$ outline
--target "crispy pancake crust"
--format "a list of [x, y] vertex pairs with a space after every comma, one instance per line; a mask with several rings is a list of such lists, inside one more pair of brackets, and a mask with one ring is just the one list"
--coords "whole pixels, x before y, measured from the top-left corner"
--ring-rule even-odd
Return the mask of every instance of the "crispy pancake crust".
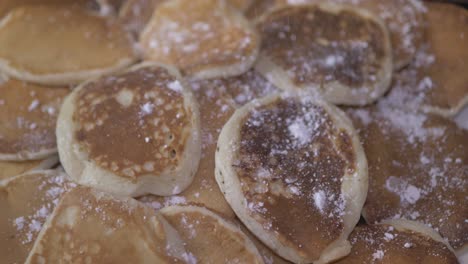
[[158, 61], [175, 65], [180, 68], [183, 74], [195, 79], [200, 79], [222, 77], [237, 75], [247, 71], [253, 64], [257, 57], [260, 40], [255, 30], [239, 11], [227, 4], [225, 0], [176, 0], [163, 3], [156, 9], [150, 21], [142, 33], [140, 41], [145, 59]]
[[[21, 80], [49, 85], [62, 85], [75, 84], [96, 76], [123, 68], [135, 61], [135, 56], [131, 40], [127, 33], [117, 24], [92, 14], [80, 8], [59, 6], [23, 6], [13, 10], [0, 22], [0, 70], [11, 76]], [[31, 43], [34, 43], [34, 49], [31, 49]]]
[[185, 252], [183, 243], [177, 233], [167, 222], [163, 217], [144, 205], [130, 198], [125, 198], [114, 196], [85, 187], [77, 187], [64, 195], [51, 216], [48, 219], [40, 233], [25, 263], [62, 263], [66, 262], [75, 263], [127, 263], [132, 262], [141, 263], [146, 261], [150, 263], [174, 263], [182, 260]]
[[408, 264], [418, 263], [437, 264], [454, 264], [458, 263], [457, 259], [451, 247], [433, 230], [419, 223], [405, 220], [394, 220], [375, 225], [367, 225], [359, 226], [351, 233], [350, 238], [353, 247], [350, 255], [349, 255], [336, 263], [340, 264], [380, 263], [385, 264], [395, 263]]
[[[160, 212], [179, 233], [186, 243], [185, 247], [187, 251], [191, 252], [197, 260], [198, 263], [255, 263], [259, 264], [263, 262], [262, 258], [252, 241], [243, 233], [239, 227], [224, 219], [220, 216], [204, 207], [190, 205], [188, 206], [171, 206], [163, 208]], [[212, 250], [217, 246], [223, 245], [223, 250]]]
[[216, 154], [216, 179], [224, 195], [237, 215], [254, 234], [279, 255], [294, 262], [309, 262], [326, 263], [348, 254], [350, 247], [346, 239], [358, 220], [367, 190], [367, 163], [361, 147], [350, 122], [344, 114], [332, 106], [320, 100], [302, 95], [271, 95], [248, 104], [237, 110], [224, 127], [218, 140], [218, 150]]
[[92, 186], [115, 193], [137, 196], [149, 193], [160, 195], [170, 195], [180, 193], [190, 184], [197, 169], [200, 157], [200, 134], [198, 105], [175, 68], [153, 63], [143, 63], [117, 75], [111, 75], [87, 82], [78, 87], [66, 100], [61, 110], [57, 130], [60, 157], [65, 169], [73, 179], [82, 184]]
[[18, 161], [31, 160], [40, 160], [52, 155], [57, 152], [55, 132], [56, 121], [60, 107], [65, 96], [69, 93], [69, 89], [65, 88], [54, 88], [27, 83], [12, 79], [0, 82], [0, 160]]
[[256, 65], [256, 69], [282, 90], [304, 90], [314, 92], [320, 92], [329, 101], [336, 104], [357, 105], [369, 104], [382, 96], [389, 87], [392, 74], [392, 59], [389, 36], [386, 27], [376, 16], [364, 10], [351, 7], [325, 4], [313, 5], [280, 6], [268, 12], [257, 21], [257, 27], [262, 37], [262, 45], [260, 58]]
[[0, 219], [0, 254], [4, 263], [23, 263], [26, 259], [40, 230], [48, 217], [52, 212], [63, 192], [75, 185], [67, 181], [64, 173], [60, 170], [45, 170], [30, 172], [0, 181], [0, 208], [2, 208], [2, 216]]

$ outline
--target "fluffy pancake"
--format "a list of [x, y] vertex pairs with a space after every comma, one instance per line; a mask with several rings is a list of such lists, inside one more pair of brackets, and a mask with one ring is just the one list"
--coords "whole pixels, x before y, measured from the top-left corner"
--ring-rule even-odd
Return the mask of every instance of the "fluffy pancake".
[[0, 182], [0, 207], [2, 211], [2, 217], [0, 217], [0, 253], [3, 263], [23, 263], [26, 259], [33, 244], [47, 217], [51, 214], [57, 203], [62, 193], [74, 185], [66, 181], [63, 171], [55, 170], [47, 170], [28, 173]]
[[25, 161], [0, 161], [0, 181], [31, 171], [36, 170], [42, 170], [51, 168], [59, 162], [57, 155], [53, 155], [43, 160]]
[[377, 225], [365, 225], [356, 227], [349, 237], [353, 247], [350, 255], [337, 262], [337, 264], [346, 264], [376, 263], [387, 264], [394, 263], [405, 264], [421, 263], [430, 264], [454, 264], [458, 263], [457, 259], [451, 247], [435, 232], [431, 229], [418, 223], [400, 220], [398, 221], [393, 220]]
[[198, 170], [194, 177], [193, 181], [188, 188], [181, 193], [177, 195], [169, 197], [163, 197], [151, 195], [144, 196], [139, 200], [151, 205], [154, 209], [159, 209], [164, 206], [175, 204], [185, 204], [190, 203], [201, 204], [206, 207], [216, 211], [229, 218], [235, 218], [234, 213], [222, 194], [215, 180], [214, 172], [215, 166], [214, 158], [216, 147], [216, 141], [223, 126], [235, 110], [234, 103], [226, 92], [224, 88], [217, 85], [219, 81], [215, 80], [193, 81], [190, 82], [194, 95], [199, 103], [200, 111], [201, 142], [202, 152]]
[[261, 99], [252, 101], [236, 111], [223, 128], [218, 140], [218, 149], [215, 156], [216, 168], [215, 174], [217, 182], [231, 207], [244, 224], [261, 240], [279, 255], [294, 262], [303, 262], [325, 263], [341, 257], [349, 253], [350, 247], [347, 237], [358, 221], [367, 190], [367, 165], [365, 157], [351, 123], [341, 111], [323, 101], [302, 95], [272, 95]]
[[[161, 213], [178, 232], [185, 243], [186, 250], [192, 253], [194, 258], [199, 263], [263, 263], [263, 260], [257, 249], [250, 239], [243, 233], [239, 227], [228, 221], [211, 211], [203, 207], [197, 206], [171, 206], [161, 209]], [[214, 248], [222, 246], [222, 250], [213, 250]]]
[[400, 108], [395, 108], [382, 100], [377, 106], [361, 109], [347, 110], [359, 132], [368, 161], [369, 167], [369, 191], [364, 208], [363, 214], [368, 224], [391, 218], [401, 218], [418, 221], [431, 226], [450, 242], [455, 250], [459, 250], [467, 244], [468, 223], [466, 219], [468, 212], [466, 205], [468, 182], [468, 154], [466, 150], [468, 141], [468, 131], [460, 128], [452, 121], [438, 116], [406, 111]]
[[150, 20], [153, 14], [156, 7], [167, 0], [128, 0], [123, 3], [118, 15], [120, 21], [126, 29], [138, 36]]
[[381, 96], [389, 88], [392, 72], [392, 60], [389, 35], [385, 26], [377, 17], [361, 9], [335, 5], [321, 4], [313, 5], [282, 6], [267, 13], [257, 22], [258, 31], [261, 32], [262, 41], [260, 58], [256, 67], [264, 76], [283, 90], [305, 90], [313, 92], [319, 91], [329, 101], [336, 104], [357, 105], [369, 104]]
[[[57, 6], [22, 6], [11, 11], [0, 23], [0, 70], [11, 76], [21, 80], [50, 85], [59, 85], [74, 84], [95, 76], [125, 67], [135, 60], [132, 41], [119, 24], [108, 21], [104, 18], [90, 13], [80, 8]], [[31, 49], [31, 43], [34, 43], [34, 49]]]
[[43, 159], [57, 152], [55, 133], [56, 122], [59, 110], [64, 97], [69, 93], [69, 89], [54, 87], [54, 88], [27, 83], [12, 79], [10, 79], [4, 82], [0, 82], [0, 160], [32, 160]]
[[136, 196], [146, 194], [171, 195], [180, 193], [190, 184], [197, 169], [200, 157], [200, 134], [198, 105], [176, 69], [158, 64], [150, 63], [143, 63], [119, 74], [106, 76], [82, 84], [67, 97], [60, 112], [57, 128], [57, 137], [60, 159], [66, 171], [74, 180], [83, 185], [92, 186], [118, 194]]
[[231, 76], [240, 74], [248, 70], [253, 64], [257, 57], [260, 39], [254, 28], [249, 23], [236, 9], [227, 4], [225, 0], [201, 0], [197, 1], [187, 0], [175, 0], [166, 2], [158, 6], [153, 15], [151, 20], [142, 33], [140, 43], [143, 50], [144, 58], [148, 60], [154, 60], [175, 65], [180, 68], [183, 73], [195, 79]]
[[150, 208], [130, 198], [123, 198], [117, 197], [85, 187], [78, 187], [63, 195], [59, 203], [45, 224], [36, 241], [25, 263], [145, 263], [172, 263], [183, 260], [186, 254], [181, 240], [176, 231], [169, 225], [165, 219]]

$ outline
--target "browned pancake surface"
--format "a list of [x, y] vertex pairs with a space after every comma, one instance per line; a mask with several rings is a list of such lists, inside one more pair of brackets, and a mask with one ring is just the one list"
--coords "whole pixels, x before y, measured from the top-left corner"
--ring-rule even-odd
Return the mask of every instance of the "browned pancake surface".
[[458, 263], [456, 256], [452, 253], [444, 243], [432, 239], [419, 233], [408, 230], [398, 230], [389, 225], [367, 225], [356, 227], [349, 237], [352, 245], [352, 250], [350, 255], [335, 263], [346, 264], [376, 263], [383, 264], [391, 264], [395, 263], [408, 264], [418, 263], [437, 264], [454, 264]]
[[322, 108], [309, 102], [300, 102], [294, 99], [285, 99], [276, 101], [257, 109], [246, 117], [240, 130], [240, 140], [238, 152], [238, 160], [234, 164], [251, 216], [255, 219], [267, 230], [277, 233], [281, 242], [305, 254], [312, 259], [318, 259], [322, 250], [339, 237], [343, 229], [342, 220], [344, 205], [341, 189], [341, 177], [347, 172], [352, 174], [355, 169], [356, 156], [350, 147], [351, 138], [347, 131], [336, 129], [329, 114]]
[[124, 2], [124, 3], [119, 12], [119, 19], [126, 29], [138, 35], [142, 31], [149, 21], [156, 7], [167, 0], [128, 0]]
[[186, 146], [187, 139], [192, 131], [192, 111], [185, 107], [181, 83], [165, 69], [161, 67], [151, 66], [113, 76], [107, 76], [86, 84], [77, 94], [76, 103], [76, 110], [73, 115], [73, 121], [78, 125], [75, 135], [77, 142], [81, 145], [92, 160], [99, 166], [120, 176], [132, 179], [136, 179], [140, 175], [161, 173], [178, 165]]
[[27, 153], [37, 153], [43, 151], [53, 151], [56, 147], [55, 128], [58, 112], [64, 97], [69, 93], [69, 89], [61, 88], [40, 86], [11, 79], [0, 84], [0, 153], [13, 155], [17, 154], [20, 156]]

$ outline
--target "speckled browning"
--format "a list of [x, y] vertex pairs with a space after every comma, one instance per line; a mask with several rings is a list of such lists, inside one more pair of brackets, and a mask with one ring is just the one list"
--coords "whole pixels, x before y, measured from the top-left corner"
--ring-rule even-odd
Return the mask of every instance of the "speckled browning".
[[97, 165], [120, 176], [135, 179], [148, 173], [157, 174], [175, 168], [179, 162], [192, 128], [192, 110], [185, 107], [181, 83], [165, 69], [160, 67], [149, 67], [115, 76], [108, 76], [87, 84], [78, 92], [76, 100], [76, 110], [73, 116], [73, 120], [77, 125], [75, 137], [82, 148]]
[[339, 237], [343, 230], [344, 202], [341, 191], [342, 178], [346, 172], [354, 173], [355, 169], [356, 157], [350, 144], [351, 140], [350, 135], [345, 131], [337, 129], [328, 113], [321, 107], [307, 101], [301, 102], [297, 99], [285, 99], [276, 101], [255, 110], [246, 117], [240, 131], [240, 143], [238, 151], [238, 161], [232, 164], [236, 169], [248, 207], [253, 218], [260, 222], [266, 230], [277, 231], [281, 241], [298, 250], [307, 252], [312, 259], [318, 259], [322, 250]]
[[406, 264], [420, 263], [431, 264], [454, 264], [458, 263], [456, 256], [448, 248], [444, 243], [436, 241], [431, 238], [409, 230], [398, 230], [390, 225], [367, 225], [356, 227], [349, 237], [352, 244], [352, 251], [348, 256], [337, 262], [337, 264], [355, 264], [368, 263], [391, 264], [395, 263]]
[[384, 35], [381, 26], [371, 19], [367, 19], [350, 10], [341, 10], [337, 14], [324, 10], [317, 6], [292, 6], [277, 10], [270, 14], [258, 24], [258, 28], [262, 35], [262, 53], [285, 70], [296, 85], [300, 87], [307, 85], [320, 85], [335, 81], [355, 89], [371, 86], [376, 82], [378, 72], [381, 71], [381, 62], [388, 55], [385, 50]]

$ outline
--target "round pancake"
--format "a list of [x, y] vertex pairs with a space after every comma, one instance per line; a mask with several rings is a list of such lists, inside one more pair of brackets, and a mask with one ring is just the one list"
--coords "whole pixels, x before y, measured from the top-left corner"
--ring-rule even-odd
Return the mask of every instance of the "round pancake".
[[257, 57], [260, 40], [255, 30], [239, 11], [227, 4], [225, 0], [175, 0], [166, 2], [158, 6], [153, 15], [151, 20], [142, 33], [140, 40], [140, 44], [143, 50], [144, 58], [148, 60], [154, 60], [175, 65], [186, 75], [198, 79], [233, 76], [246, 72], [253, 64]]
[[400, 218], [418, 221], [431, 226], [453, 245], [454, 250], [459, 250], [467, 244], [468, 223], [466, 219], [468, 212], [466, 205], [468, 182], [468, 154], [466, 150], [468, 141], [468, 131], [460, 128], [452, 121], [438, 116], [408, 111], [389, 105], [384, 100], [376, 106], [360, 109], [349, 109], [348, 112], [359, 132], [362, 143], [367, 156], [369, 167], [369, 191], [363, 212], [364, 217], [368, 223], [374, 223], [387, 219]]
[[55, 131], [56, 121], [61, 104], [65, 96], [69, 93], [69, 89], [65, 88], [51, 87], [42, 86], [11, 79], [0, 83], [0, 160], [18, 161], [43, 159], [57, 152], [56, 146]]
[[364, 10], [345, 6], [322, 4], [318, 5], [304, 5], [282, 6], [267, 13], [257, 21], [257, 28], [261, 33], [262, 41], [260, 58], [256, 65], [256, 69], [282, 90], [305, 90], [311, 92], [320, 92], [329, 101], [336, 104], [357, 105], [369, 104], [382, 96], [389, 87], [392, 74], [392, 59], [389, 35], [385, 26], [377, 17]]
[[[75, 84], [92, 77], [117, 70], [127, 66], [135, 60], [133, 45], [130, 38], [119, 24], [108, 21], [104, 18], [92, 14], [81, 8], [58, 6], [22, 6], [11, 11], [0, 23], [0, 70], [18, 79], [48, 85], [60, 85]], [[31, 49], [31, 43], [34, 43], [34, 49]]]
[[177, 195], [165, 197], [149, 195], [139, 198], [139, 200], [148, 204], [154, 208], [159, 209], [165, 206], [177, 204], [201, 204], [206, 207], [217, 212], [230, 219], [235, 218], [234, 213], [222, 194], [215, 180], [214, 172], [215, 166], [214, 158], [216, 147], [216, 141], [223, 126], [235, 110], [235, 105], [223, 88], [217, 85], [217, 79], [214, 80], [192, 81], [189, 84], [199, 104], [201, 135], [201, 142], [202, 152], [199, 165], [193, 181], [187, 189]]
[[162, 216], [156, 213], [150, 208], [132, 199], [114, 196], [85, 187], [77, 187], [63, 195], [59, 203], [45, 224], [36, 241], [25, 263], [174, 263], [182, 261], [187, 254], [184, 249], [183, 243], [177, 233]]
[[43, 160], [25, 161], [0, 161], [0, 181], [2, 181], [10, 178], [30, 171], [50, 169], [55, 165], [58, 164], [59, 160], [57, 155], [53, 155]]
[[156, 7], [167, 0], [126, 0], [123, 4], [118, 14], [119, 20], [127, 30], [133, 33], [138, 36], [150, 20], [153, 14]]
[[55, 207], [62, 193], [74, 185], [66, 180], [62, 171], [58, 170], [48, 170], [32, 172], [17, 176], [0, 182], [0, 207], [2, 211], [2, 217], [0, 217], [0, 253], [3, 263], [24, 263], [42, 226]]
[[[179, 206], [167, 206], [160, 211], [164, 217], [178, 232], [185, 243], [186, 250], [192, 253], [194, 258], [199, 263], [264, 263], [262, 258], [252, 241], [243, 233], [239, 227], [230, 222], [213, 212], [203, 207], [197, 206]], [[214, 250], [212, 249], [222, 246], [222, 250]]]
[[340, 264], [352, 264], [371, 263], [388, 264], [392, 263], [407, 264], [419, 263], [432, 264], [454, 264], [458, 263], [457, 259], [452, 249], [436, 232], [429, 228], [418, 223], [409, 221], [398, 221], [392, 220], [382, 224], [357, 226], [350, 236], [350, 240], [353, 246], [350, 255], [335, 263]]
[[339, 258], [349, 253], [350, 247], [347, 237], [358, 221], [367, 190], [367, 165], [365, 156], [350, 121], [340, 110], [325, 102], [306, 95], [272, 95], [249, 103], [237, 110], [223, 128], [218, 140], [218, 149], [215, 157], [216, 169], [215, 174], [217, 182], [231, 207], [244, 224], [261, 240], [279, 255], [291, 261], [305, 263], [325, 263]]
[[161, 64], [145, 63], [135, 66], [124, 72], [114, 75], [105, 76], [82, 84], [67, 97], [60, 112], [57, 128], [57, 140], [61, 162], [71, 178], [81, 184], [123, 195], [139, 196], [144, 194], [171, 195], [180, 193], [190, 184], [197, 169], [200, 158], [200, 134], [198, 105], [176, 69]]

